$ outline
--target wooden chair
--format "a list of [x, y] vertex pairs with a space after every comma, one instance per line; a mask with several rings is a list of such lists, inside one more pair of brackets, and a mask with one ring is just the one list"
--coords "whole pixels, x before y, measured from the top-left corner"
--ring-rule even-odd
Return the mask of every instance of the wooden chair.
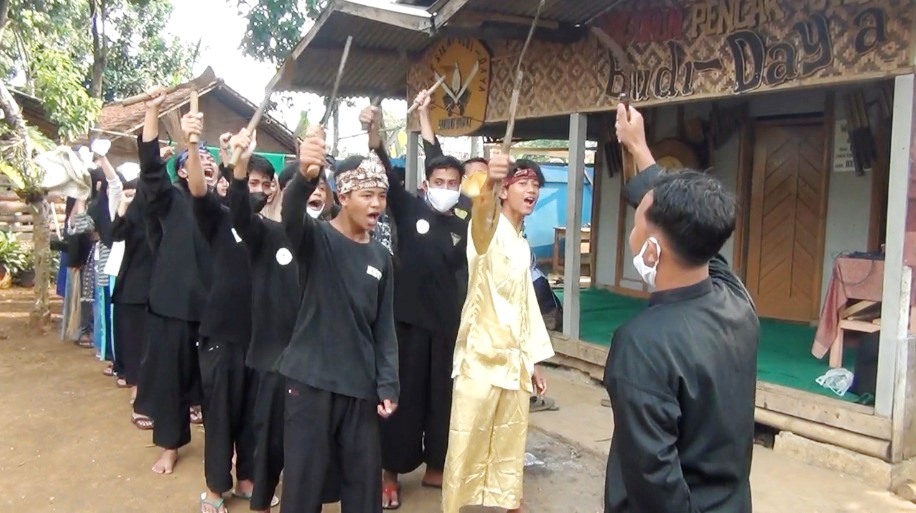
[[[555, 227], [555, 234], [553, 246], [552, 265], [552, 272], [563, 275], [565, 267], [565, 260], [562, 256], [560, 248], [560, 242], [566, 238], [566, 227]], [[591, 252], [590, 243], [590, 227], [583, 227], [581, 230], [581, 241], [580, 245], [581, 263], [587, 272], [582, 276], [591, 276], [591, 260], [590, 256]]]
[[830, 368], [837, 368], [842, 366], [843, 362], [844, 334], [845, 330], [866, 333], [875, 333], [881, 329], [880, 302], [864, 300], [858, 300], [840, 311], [836, 337], [830, 349], [829, 364]]

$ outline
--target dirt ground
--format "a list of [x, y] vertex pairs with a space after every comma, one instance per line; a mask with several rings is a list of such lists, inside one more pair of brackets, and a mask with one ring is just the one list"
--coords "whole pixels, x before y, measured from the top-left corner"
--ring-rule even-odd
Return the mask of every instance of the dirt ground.
[[[102, 375], [104, 365], [94, 358], [93, 351], [59, 341], [55, 328], [45, 336], [32, 334], [27, 327], [31, 290], [14, 289], [0, 291], [0, 390], [5, 398], [0, 424], [0, 511], [122, 513], [126, 512], [163, 513], [198, 511], [197, 499], [203, 488], [203, 432], [196, 427], [192, 443], [180, 452], [181, 459], [173, 476], [157, 476], [149, 470], [159, 451], [152, 446], [150, 433], [137, 430], [130, 422], [129, 391], [116, 388], [113, 379]], [[544, 464], [529, 467], [525, 484], [526, 502], [534, 513], [596, 513], [600, 510], [605, 460], [535, 431], [529, 438], [529, 451]], [[403, 479], [402, 512], [439, 512], [439, 491], [421, 488], [418, 472]], [[247, 503], [232, 499], [226, 503], [232, 512], [248, 511]], [[324, 512], [339, 512], [337, 506], [326, 506]], [[487, 510], [467, 509], [465, 513], [479, 513]], [[61, 310], [58, 300], [53, 311]]]

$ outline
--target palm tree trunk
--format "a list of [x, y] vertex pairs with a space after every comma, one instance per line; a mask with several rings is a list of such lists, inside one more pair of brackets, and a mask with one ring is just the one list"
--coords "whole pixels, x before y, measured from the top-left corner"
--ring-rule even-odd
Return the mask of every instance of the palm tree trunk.
[[50, 327], [50, 265], [51, 261], [50, 230], [48, 214], [49, 206], [45, 196], [42, 195], [29, 201], [33, 216], [33, 257], [35, 276], [33, 288], [34, 294], [34, 302], [30, 317], [30, 327], [43, 331]]

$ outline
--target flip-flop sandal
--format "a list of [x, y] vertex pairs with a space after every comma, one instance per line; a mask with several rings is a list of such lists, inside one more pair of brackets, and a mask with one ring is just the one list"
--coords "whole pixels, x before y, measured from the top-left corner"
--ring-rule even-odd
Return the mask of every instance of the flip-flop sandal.
[[152, 430], [154, 427], [154, 421], [148, 417], [142, 416], [132, 416], [131, 423], [135, 425], [138, 429], [143, 430]]
[[[400, 498], [401, 486], [398, 482], [397, 484], [393, 484], [383, 485], [382, 493], [382, 497], [387, 500], [389, 506], [382, 506], [382, 510], [398, 510], [401, 506]], [[391, 504], [394, 494], [397, 498], [395, 505]]]
[[[244, 500], [250, 501], [253, 495], [249, 494], [245, 494], [239, 493], [233, 489], [231, 493], [233, 497]], [[270, 507], [273, 508], [277, 507], [280, 503], [280, 499], [275, 494], [271, 500]]]
[[556, 404], [555, 400], [547, 397], [534, 396], [530, 398], [530, 412], [549, 411], [556, 411], [560, 409]]
[[200, 409], [192, 408], [189, 413], [190, 415], [190, 423], [196, 425], [203, 425], [203, 415]]
[[112, 366], [108, 366], [103, 369], [102, 373], [106, 376], [112, 377], [116, 375], [115, 374]]
[[225, 499], [221, 498], [215, 501], [213, 500], [207, 499], [207, 495], [206, 492], [203, 492], [200, 497], [201, 513], [209, 513], [210, 510], [204, 508], [207, 507], [211, 508], [216, 513], [229, 513], [229, 509], [224, 506]]
[[132, 387], [131, 386], [124, 378], [119, 377], [116, 381], [116, 386], [123, 389]]

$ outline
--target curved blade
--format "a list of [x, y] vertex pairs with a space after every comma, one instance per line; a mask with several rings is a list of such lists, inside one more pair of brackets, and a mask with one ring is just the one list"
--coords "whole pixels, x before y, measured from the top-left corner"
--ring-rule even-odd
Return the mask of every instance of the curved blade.
[[335, 105], [339, 87], [348, 57], [349, 52], [352, 41], [352, 36], [348, 36], [346, 41], [341, 60], [337, 74], [332, 91], [327, 100], [326, 109], [320, 123], [322, 126], [326, 126], [332, 114]]

